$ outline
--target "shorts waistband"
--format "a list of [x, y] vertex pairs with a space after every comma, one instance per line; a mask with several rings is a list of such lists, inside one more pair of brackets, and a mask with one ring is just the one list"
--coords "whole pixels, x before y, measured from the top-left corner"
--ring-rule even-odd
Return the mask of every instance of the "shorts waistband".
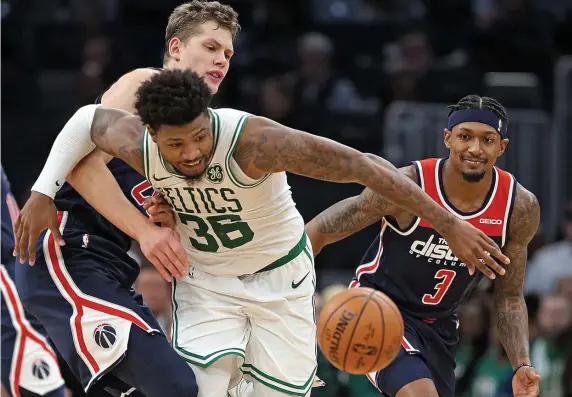
[[272, 270], [284, 265], [291, 261], [301, 254], [306, 246], [307, 234], [304, 232], [300, 240], [287, 254], [280, 258], [276, 260], [267, 266], [257, 271], [255, 274]]

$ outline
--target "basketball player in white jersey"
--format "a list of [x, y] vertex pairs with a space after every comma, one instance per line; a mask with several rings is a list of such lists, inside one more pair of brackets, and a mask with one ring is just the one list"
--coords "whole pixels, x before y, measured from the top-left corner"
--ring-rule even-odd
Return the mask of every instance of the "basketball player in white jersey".
[[[415, 184], [382, 159], [362, 153], [332, 141], [286, 127], [270, 120], [232, 109], [209, 109], [210, 91], [202, 78], [190, 71], [164, 71], [154, 75], [138, 89], [135, 107], [138, 117], [124, 111], [93, 105], [82, 107], [68, 122], [56, 140], [50, 156], [58, 166], [44, 168], [42, 186], [64, 178], [80, 159], [96, 147], [126, 162], [143, 175], [166, 197], [178, 217], [176, 228], [190, 263], [187, 277], [173, 283], [174, 318], [173, 345], [193, 367], [201, 396], [224, 396], [242, 375], [253, 382], [253, 394], [268, 396], [286, 394], [304, 396], [309, 394], [316, 369], [316, 346], [313, 298], [315, 279], [311, 245], [304, 232], [304, 222], [295, 207], [286, 179], [285, 171], [339, 183], [357, 182], [379, 193], [427, 221], [449, 239], [449, 246], [460, 259], [484, 271], [488, 266], [500, 274], [505, 272], [489, 255], [507, 261], [498, 246], [481, 232], [442, 209]], [[106, 214], [112, 222], [122, 223], [120, 212]]]

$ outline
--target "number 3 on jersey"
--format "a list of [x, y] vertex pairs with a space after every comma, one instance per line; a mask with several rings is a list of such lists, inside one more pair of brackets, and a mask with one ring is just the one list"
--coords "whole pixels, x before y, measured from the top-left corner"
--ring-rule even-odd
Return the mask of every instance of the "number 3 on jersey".
[[453, 281], [457, 273], [453, 270], [445, 269], [441, 269], [436, 272], [434, 279], [441, 279], [443, 280], [434, 286], [436, 291], [433, 295], [429, 294], [424, 294], [421, 301], [425, 304], [432, 305], [436, 305], [440, 303]]
[[190, 222], [194, 222], [196, 226], [194, 230], [198, 239], [190, 237], [191, 244], [195, 249], [205, 252], [217, 252], [219, 248], [219, 244], [216, 239], [210, 231], [211, 227], [214, 233], [225, 248], [232, 249], [243, 245], [251, 241], [254, 237], [254, 233], [247, 223], [243, 221], [241, 217], [235, 214], [223, 215], [217, 215], [206, 217], [206, 221], [199, 217], [184, 213], [178, 213], [179, 218], [183, 224], [189, 225]]

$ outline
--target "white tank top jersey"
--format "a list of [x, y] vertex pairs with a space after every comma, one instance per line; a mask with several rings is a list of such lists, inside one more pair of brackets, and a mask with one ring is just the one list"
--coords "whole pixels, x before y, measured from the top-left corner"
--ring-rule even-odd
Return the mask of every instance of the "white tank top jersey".
[[163, 159], [157, 145], [146, 130], [143, 138], [144, 166], [146, 177], [156, 190], [160, 191], [169, 202], [176, 214], [177, 222], [176, 228], [191, 265], [201, 271], [217, 276], [234, 277], [273, 269], [293, 259], [306, 245], [306, 236], [304, 232], [304, 222], [293, 201], [285, 172], [269, 174], [259, 180], [254, 180], [245, 175], [232, 156], [242, 131], [250, 114], [233, 109], [209, 109], [213, 138], [213, 155], [203, 179], [190, 184], [169, 164]]

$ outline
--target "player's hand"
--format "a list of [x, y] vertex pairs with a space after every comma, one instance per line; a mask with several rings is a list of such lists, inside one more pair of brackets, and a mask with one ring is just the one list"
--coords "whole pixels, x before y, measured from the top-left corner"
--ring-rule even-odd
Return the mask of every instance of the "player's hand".
[[504, 275], [506, 271], [495, 259], [505, 264], [511, 263], [509, 258], [504, 255], [501, 250], [495, 242], [481, 231], [474, 227], [468, 222], [457, 220], [455, 224], [450, 230], [448, 234], [444, 236], [450, 248], [458, 259], [466, 264], [470, 274], [474, 274], [476, 267], [487, 277], [491, 279], [496, 278], [494, 271], [500, 275]]
[[539, 389], [540, 375], [538, 375], [533, 367], [524, 366], [519, 368], [515, 374], [512, 379], [512, 383], [513, 393], [514, 397], [537, 397], [539, 394]]
[[161, 194], [157, 194], [146, 198], [143, 205], [144, 209], [148, 212], [150, 216], [150, 220], [155, 223], [160, 223], [164, 227], [174, 228], [176, 224], [175, 214], [174, 213], [169, 205], [169, 204]]
[[180, 280], [188, 274], [189, 268], [189, 263], [185, 251], [180, 242], [180, 236], [174, 230], [167, 228], [159, 227], [149, 223], [149, 227], [139, 233], [136, 239], [139, 242], [141, 250], [146, 257], [155, 267], [164, 278], [168, 282], [172, 281], [172, 276]]
[[14, 257], [20, 255], [20, 264], [25, 263], [28, 258], [29, 251], [29, 264], [34, 266], [36, 258], [36, 246], [39, 236], [44, 230], [49, 229], [52, 233], [57, 244], [61, 246], [66, 245], [60, 233], [56, 207], [54, 201], [50, 197], [38, 192], [32, 191], [30, 197], [20, 212], [18, 217], [14, 226], [15, 232], [15, 248], [13, 253]]

